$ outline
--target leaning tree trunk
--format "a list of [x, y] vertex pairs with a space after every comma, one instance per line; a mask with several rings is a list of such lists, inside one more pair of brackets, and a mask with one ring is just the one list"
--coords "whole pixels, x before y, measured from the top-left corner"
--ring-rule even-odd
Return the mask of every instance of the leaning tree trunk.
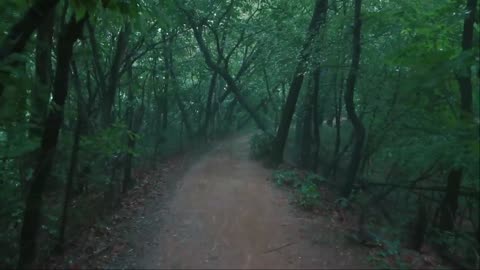
[[[440, 215], [440, 221], [439, 225], [440, 229], [449, 231], [453, 229], [458, 205], [458, 201], [463, 174], [463, 173], [461, 168], [454, 168], [448, 173], [446, 193], [441, 206]], [[460, 99], [461, 119], [469, 122], [472, 118], [473, 107], [472, 102], [472, 86], [470, 66], [465, 65], [456, 75], [459, 86], [460, 94]], [[464, 21], [464, 25], [462, 39], [462, 48], [463, 52], [471, 51], [473, 46], [474, 24], [476, 16], [477, 0], [467, 0], [467, 16]]]
[[326, 21], [326, 15], [328, 7], [328, 0], [317, 0], [308, 30], [305, 42], [304, 42], [299, 61], [294, 72], [294, 76], [290, 86], [286, 102], [282, 112], [279, 126], [273, 144], [271, 159], [274, 164], [280, 164], [283, 160], [283, 154], [291, 123], [300, 91], [301, 90], [306, 70], [307, 70], [307, 62], [313, 50], [313, 44], [322, 24]]
[[354, 185], [358, 169], [361, 159], [365, 135], [365, 129], [355, 110], [354, 97], [355, 83], [356, 83], [359, 67], [361, 48], [360, 37], [361, 39], [361, 8], [362, 0], [355, 0], [354, 15], [353, 44], [352, 61], [349, 73], [347, 79], [347, 84], [344, 98], [347, 114], [353, 126], [355, 139], [351, 158], [349, 166], [347, 170], [346, 182], [343, 188], [342, 195], [345, 197], [349, 197]]
[[222, 66], [217, 64], [214, 60], [209, 48], [205, 42], [203, 35], [203, 31], [202, 27], [198, 25], [195, 21], [194, 16], [191, 12], [184, 9], [185, 8], [180, 7], [184, 12], [193, 31], [194, 36], [196, 40], [200, 50], [204, 57], [205, 62], [209, 68], [216, 72], [223, 78], [227, 85], [229, 90], [234, 94], [235, 98], [242, 107], [250, 114], [257, 125], [261, 130], [265, 131], [267, 130], [267, 126], [251, 105], [244, 96], [241, 95], [236, 79], [231, 75], [226, 67], [227, 63], [223, 63]]
[[68, 91], [69, 75], [70, 71], [69, 67], [73, 52], [73, 45], [80, 35], [85, 19], [79, 20], [72, 18], [68, 25], [63, 29], [58, 42], [57, 49], [57, 59], [52, 104], [55, 104], [54, 108], [50, 110], [46, 120], [45, 127], [42, 138], [41, 147], [39, 152], [37, 164], [34, 171], [31, 183], [31, 188], [27, 196], [23, 218], [23, 222], [20, 241], [20, 252], [18, 266], [20, 268], [30, 268], [35, 258], [36, 240], [39, 227], [42, 201], [45, 185], [52, 169], [54, 155], [62, 122], [63, 109]]

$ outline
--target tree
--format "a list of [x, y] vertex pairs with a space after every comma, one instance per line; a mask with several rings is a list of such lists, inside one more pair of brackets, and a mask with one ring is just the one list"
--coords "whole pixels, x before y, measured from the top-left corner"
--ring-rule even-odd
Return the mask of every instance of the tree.
[[52, 108], [49, 112], [46, 121], [46, 127], [43, 133], [41, 146], [36, 166], [34, 171], [30, 190], [27, 196], [26, 204], [24, 214], [20, 245], [19, 268], [30, 268], [35, 257], [36, 239], [39, 226], [40, 213], [42, 205], [42, 197], [44, 193], [45, 185], [52, 169], [54, 155], [62, 122], [63, 107], [68, 93], [70, 69], [69, 68], [73, 52], [73, 45], [81, 34], [85, 18], [76, 19], [72, 18], [62, 31], [57, 46], [57, 60], [52, 103]]
[[362, 122], [355, 111], [354, 96], [355, 85], [359, 70], [361, 47], [361, 28], [362, 24], [361, 17], [361, 10], [362, 0], [355, 0], [354, 5], [354, 22], [352, 48], [352, 60], [350, 70], [347, 79], [346, 89], [344, 98], [347, 114], [353, 126], [355, 139], [352, 155], [347, 171], [346, 182], [342, 192], [343, 197], [349, 197], [354, 185], [361, 158], [365, 135], [365, 129]]
[[282, 111], [280, 123], [273, 143], [271, 158], [274, 163], [280, 163], [283, 159], [283, 154], [290, 126], [295, 109], [297, 101], [303, 82], [305, 74], [307, 70], [307, 62], [312, 52], [312, 46], [314, 41], [315, 41], [321, 26], [326, 20], [326, 15], [328, 7], [328, 0], [316, 0], [314, 10], [303, 46], [300, 54], [300, 58], [295, 69], [292, 82], [291, 83], [287, 99]]
[[[457, 212], [460, 188], [463, 176], [463, 172], [461, 168], [454, 168], [449, 173], [447, 179], [447, 191], [443, 200], [440, 217], [439, 226], [442, 230], [446, 230], [450, 231], [454, 228], [454, 224]], [[469, 65], [463, 65], [456, 75], [460, 94], [460, 109], [461, 115], [460, 119], [467, 122], [471, 122], [472, 120], [473, 105], [472, 100], [472, 93], [471, 70]], [[473, 45], [474, 24], [476, 16], [477, 0], [467, 0], [466, 11], [466, 16], [464, 21], [462, 39], [462, 49], [463, 53], [471, 53]]]

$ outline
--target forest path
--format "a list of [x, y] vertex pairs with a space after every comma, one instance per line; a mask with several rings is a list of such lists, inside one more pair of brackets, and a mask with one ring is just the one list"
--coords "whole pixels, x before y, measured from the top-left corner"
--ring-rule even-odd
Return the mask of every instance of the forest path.
[[[145, 219], [156, 220], [152, 226], [143, 230], [143, 240], [135, 237], [138, 243], [133, 245], [142, 252], [132, 252], [129, 267], [142, 268], [255, 268], [259, 269], [272, 268], [366, 268], [365, 253], [358, 247], [347, 245], [341, 234], [331, 226], [329, 218], [302, 212], [289, 203], [290, 197], [288, 192], [277, 187], [268, 179], [272, 172], [249, 158], [248, 151], [248, 136], [241, 136], [220, 143], [190, 166], [176, 184], [175, 191], [167, 202], [157, 202], [157, 210], [145, 214]], [[126, 266], [125, 262], [114, 267]]]

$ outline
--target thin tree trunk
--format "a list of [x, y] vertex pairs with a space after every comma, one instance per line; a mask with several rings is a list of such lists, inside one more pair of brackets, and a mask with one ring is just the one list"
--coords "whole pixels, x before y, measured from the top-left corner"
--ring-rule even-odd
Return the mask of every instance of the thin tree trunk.
[[428, 218], [427, 211], [424, 199], [420, 198], [419, 197], [417, 204], [417, 212], [413, 228], [413, 233], [412, 233], [409, 245], [411, 249], [415, 250], [420, 251], [423, 245], [425, 238], [425, 234], [427, 229], [428, 221], [427, 216]]
[[[454, 168], [448, 173], [447, 190], [441, 207], [440, 218], [440, 229], [449, 231], [453, 230], [458, 206], [458, 201], [461, 184], [463, 176], [462, 168]], [[461, 120], [471, 121], [472, 117], [473, 108], [472, 101], [472, 87], [470, 66], [465, 65], [460, 72], [456, 75], [459, 86], [460, 93], [460, 97]], [[472, 50], [473, 44], [474, 24], [476, 16], [477, 0], [467, 0], [467, 16], [464, 21], [464, 25], [462, 39], [462, 49], [464, 53]]]
[[41, 146], [36, 167], [34, 171], [31, 184], [31, 188], [27, 196], [20, 239], [20, 253], [19, 257], [18, 268], [31, 268], [35, 258], [36, 240], [39, 227], [42, 201], [45, 185], [52, 169], [54, 155], [62, 122], [63, 108], [68, 93], [69, 71], [70, 62], [72, 58], [74, 42], [79, 38], [85, 19], [78, 20], [73, 18], [63, 30], [57, 45], [57, 61], [52, 104], [56, 104], [55, 109], [50, 110], [46, 120], [46, 125], [43, 133]]
[[334, 178], [336, 178], [336, 175], [338, 163], [338, 158], [340, 149], [341, 141], [341, 120], [343, 108], [343, 102], [342, 104], [343, 97], [344, 77], [343, 70], [340, 77], [340, 83], [338, 91], [335, 91], [335, 93], [338, 93], [336, 99], [336, 124], [335, 143], [332, 163], [331, 168], [333, 175]]
[[181, 117], [186, 129], [186, 133], [187, 139], [192, 139], [193, 137], [193, 130], [191, 122], [184, 104], [179, 95], [180, 87], [175, 74], [174, 67], [173, 57], [171, 49], [169, 49], [168, 52], [167, 58], [169, 59], [168, 61], [168, 65], [166, 65], [167, 72], [169, 72], [171, 80], [172, 85], [173, 83], [174, 89], [174, 98], [180, 111]]
[[[122, 187], [122, 193], [126, 193], [133, 185], [132, 176], [131, 178], [133, 156], [132, 151], [134, 151], [135, 142], [135, 138], [132, 137], [131, 134], [127, 134], [127, 151], [125, 159], [124, 172], [123, 182]], [[133, 133], [133, 123], [134, 119], [133, 118], [134, 107], [133, 82], [133, 74], [131, 65], [128, 69], [129, 84], [127, 94], [127, 99], [126, 110], [125, 114], [126, 124], [128, 128], [128, 133]]]
[[304, 112], [302, 122], [302, 128], [300, 146], [301, 150], [300, 155], [300, 165], [304, 168], [309, 170], [312, 166], [312, 138], [312, 115], [314, 111], [313, 96], [314, 89], [313, 88], [313, 74], [310, 79], [309, 87], [308, 92], [305, 96], [304, 105]]
[[[319, 117], [319, 102], [318, 101], [319, 97], [320, 83], [320, 79], [321, 69], [317, 67], [313, 73], [313, 96], [312, 94], [313, 109], [313, 153], [311, 170], [315, 172], [317, 171], [319, 161], [320, 139], [320, 130], [321, 122], [323, 117]], [[323, 108], [321, 108], [320, 111], [323, 111]]]
[[228, 71], [226, 66], [220, 66], [216, 64], [207, 45], [206, 45], [201, 28], [197, 26], [193, 18], [193, 16], [190, 12], [183, 9], [186, 15], [190, 25], [193, 31], [194, 36], [204, 57], [206, 63], [213, 71], [218, 73], [226, 82], [230, 90], [235, 96], [238, 102], [252, 117], [259, 128], [266, 131], [267, 129], [265, 124], [258, 114], [255, 113], [254, 109], [241, 94], [241, 92], [236, 82], [236, 81]]
[[307, 68], [306, 63], [311, 56], [313, 42], [319, 31], [321, 26], [326, 20], [326, 15], [328, 8], [328, 0], [317, 0], [304, 44], [301, 53], [299, 61], [294, 72], [294, 76], [290, 86], [287, 99], [281, 115], [280, 123], [274, 141], [271, 155], [271, 159], [274, 164], [282, 163], [283, 159], [283, 154], [290, 126], [295, 109], [297, 101], [303, 82], [305, 72]]
[[41, 127], [48, 111], [48, 104], [51, 88], [50, 90], [52, 79], [52, 67], [51, 54], [53, 46], [54, 20], [54, 8], [48, 14], [42, 24], [38, 27], [37, 34], [37, 38], [35, 58], [35, 73], [37, 80], [36, 86], [32, 88], [32, 109], [30, 123], [31, 123], [30, 134], [31, 137], [40, 137], [42, 132]]
[[217, 81], [217, 73], [213, 72], [210, 82], [208, 95], [207, 100], [207, 102], [205, 112], [205, 117], [203, 125], [201, 128], [200, 133], [206, 140], [208, 137], [208, 133], [209, 125], [211, 121], [212, 108], [212, 104]]
[[354, 185], [362, 153], [365, 135], [365, 129], [361, 120], [357, 115], [355, 110], [354, 97], [355, 84], [357, 79], [359, 68], [361, 48], [361, 28], [362, 24], [361, 19], [361, 8], [362, 0], [355, 0], [354, 15], [353, 44], [352, 61], [348, 77], [347, 78], [347, 84], [344, 98], [348, 116], [353, 126], [355, 139], [351, 159], [347, 171], [346, 182], [343, 188], [342, 196], [349, 197]]
[[71, 200], [73, 192], [73, 184], [77, 167], [78, 161], [78, 157], [80, 142], [81, 134], [84, 127], [85, 119], [84, 105], [81, 101], [81, 85], [79, 77], [78, 71], [74, 62], [72, 62], [74, 88], [77, 95], [77, 121], [73, 137], [73, 144], [71, 153], [70, 162], [66, 182], [64, 194], [64, 198], [62, 212], [60, 218], [60, 226], [56, 249], [58, 253], [63, 253], [64, 249], [65, 239], [65, 231], [68, 224], [69, 207]]
[[115, 101], [115, 97], [117, 93], [118, 83], [120, 79], [121, 74], [120, 73], [121, 64], [125, 56], [127, 48], [128, 43], [128, 39], [130, 32], [130, 26], [127, 22], [120, 32], [117, 39], [117, 45], [115, 53], [110, 70], [108, 85], [105, 93], [103, 93], [102, 115], [103, 119], [103, 124], [105, 127], [108, 126], [114, 122], [113, 112], [113, 106]]
[[170, 82], [170, 54], [169, 52], [171, 44], [171, 38], [167, 38], [165, 34], [166, 33], [162, 33], [162, 39], [164, 43], [165, 43], [163, 52], [164, 62], [164, 86], [162, 96], [162, 130], [166, 130], [168, 126], [168, 112], [169, 106], [168, 101], [168, 97]]
[[102, 66], [100, 62], [101, 58], [98, 46], [98, 42], [95, 35], [95, 30], [90, 21], [90, 20], [86, 22], [89, 36], [89, 40], [92, 51], [93, 60], [93, 64], [94, 70], [100, 90], [101, 93], [105, 93], [107, 88], [106, 83], [107, 82], [104, 71], [103, 72]]

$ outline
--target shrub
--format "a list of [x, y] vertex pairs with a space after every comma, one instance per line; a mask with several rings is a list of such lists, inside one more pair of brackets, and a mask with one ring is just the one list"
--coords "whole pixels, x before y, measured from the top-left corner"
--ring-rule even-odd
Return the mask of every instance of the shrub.
[[296, 188], [301, 185], [301, 180], [297, 172], [292, 170], [277, 170], [273, 172], [272, 179], [277, 185], [282, 186], [287, 186]]
[[269, 156], [272, 150], [272, 148], [274, 137], [273, 135], [262, 132], [263, 133], [258, 133], [253, 136], [250, 140], [250, 153], [253, 158], [259, 160], [259, 159], [263, 159]]
[[295, 202], [302, 208], [306, 210], [311, 210], [315, 207], [319, 205], [320, 201], [320, 194], [318, 189], [318, 185], [326, 181], [324, 178], [318, 175], [311, 173], [306, 174], [306, 175], [294, 170], [287, 170], [278, 170], [274, 171], [272, 175], [272, 179], [277, 185], [282, 186], [286, 186], [295, 189]]
[[318, 190], [318, 188], [316, 184], [310, 181], [304, 181], [297, 190], [297, 203], [303, 208], [307, 210], [310, 210], [319, 205], [320, 201], [320, 194]]

